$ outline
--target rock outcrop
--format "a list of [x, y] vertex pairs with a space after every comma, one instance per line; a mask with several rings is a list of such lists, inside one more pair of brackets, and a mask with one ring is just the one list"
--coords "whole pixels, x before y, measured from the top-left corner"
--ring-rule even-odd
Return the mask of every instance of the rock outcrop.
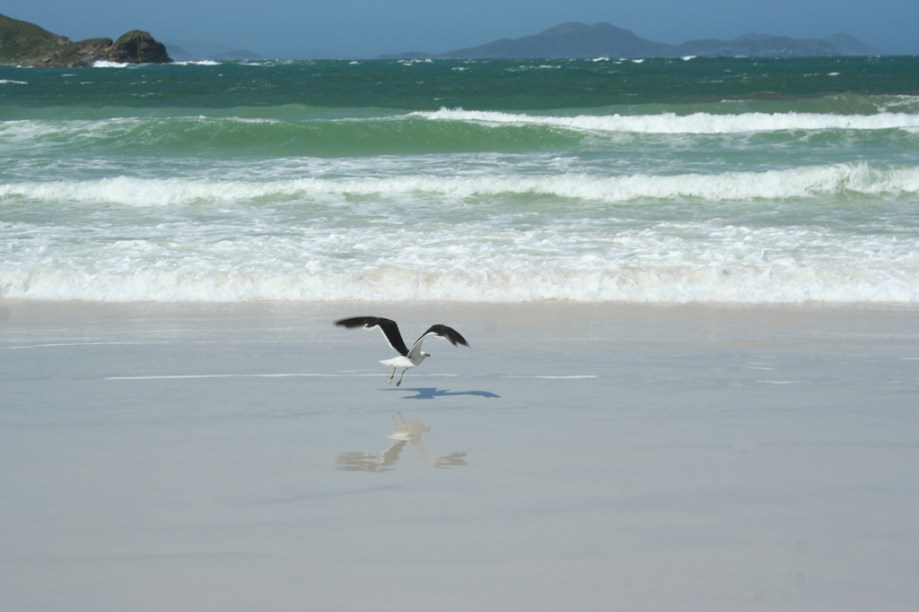
[[138, 30], [128, 32], [115, 41], [109, 38], [95, 38], [75, 42], [65, 37], [49, 32], [34, 24], [0, 15], [0, 63], [25, 66], [70, 67], [89, 66], [99, 61], [107, 61], [123, 63], [168, 63], [172, 61], [164, 45], [153, 38], [149, 33]]
[[103, 59], [110, 61], [132, 63], [168, 63], [172, 61], [168, 54], [165, 46], [153, 38], [147, 31], [133, 30], [124, 34], [117, 40], [105, 49]]

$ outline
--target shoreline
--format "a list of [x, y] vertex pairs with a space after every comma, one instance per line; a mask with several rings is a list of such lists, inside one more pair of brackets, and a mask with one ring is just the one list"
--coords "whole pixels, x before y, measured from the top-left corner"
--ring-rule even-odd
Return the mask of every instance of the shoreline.
[[40, 329], [97, 326], [114, 328], [124, 323], [128, 332], [145, 321], [160, 324], [173, 321], [178, 329], [193, 334], [207, 333], [207, 324], [229, 323], [233, 329], [274, 324], [295, 333], [299, 330], [341, 340], [343, 330], [334, 328], [333, 321], [348, 316], [367, 315], [384, 316], [398, 321], [406, 339], [413, 336], [415, 326], [427, 326], [436, 322], [472, 327], [473, 335], [514, 336], [520, 328], [528, 328], [526, 334], [531, 338], [573, 337], [614, 341], [620, 333], [627, 339], [640, 338], [635, 328], [648, 327], [651, 336], [659, 335], [656, 330], [666, 328], [675, 340], [703, 336], [715, 339], [721, 326], [726, 335], [743, 332], [773, 334], [786, 328], [804, 333], [842, 333], [848, 329], [887, 330], [887, 334], [896, 334], [898, 329], [907, 337], [914, 336], [911, 330], [919, 328], [919, 305], [861, 303], [857, 304], [816, 303], [796, 304], [642, 304], [638, 303], [549, 301], [537, 302], [461, 302], [451, 301], [405, 302], [329, 301], [309, 302], [267, 301], [239, 302], [140, 302], [39, 301], [2, 299], [0, 303], [0, 324], [10, 330], [21, 327], [26, 333], [35, 324]]
[[526, 301], [400, 300], [283, 300], [203, 301], [199, 300], [179, 301], [142, 300], [136, 301], [58, 300], [0, 298], [0, 311], [8, 313], [14, 311], [21, 312], [27, 309], [42, 309], [46, 311], [99, 308], [113, 311], [140, 312], [158, 309], [165, 311], [258, 311], [303, 311], [330, 310], [347, 308], [369, 310], [462, 310], [466, 309], [487, 310], [546, 309], [550, 310], [581, 309], [592, 311], [604, 309], [613, 311], [652, 310], [663, 312], [676, 310], [693, 311], [709, 310], [730, 311], [788, 311], [797, 310], [809, 312], [825, 311], [830, 312], [848, 311], [913, 312], [919, 313], [919, 304], [896, 302], [825, 302], [819, 301], [797, 302], [682, 302], [582, 301], [551, 299]]

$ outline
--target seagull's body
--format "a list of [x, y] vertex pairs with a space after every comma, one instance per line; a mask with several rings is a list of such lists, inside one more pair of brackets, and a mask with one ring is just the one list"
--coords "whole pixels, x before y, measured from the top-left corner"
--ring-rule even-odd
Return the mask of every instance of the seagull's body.
[[402, 373], [395, 385], [400, 387], [403, 377], [408, 369], [418, 366], [431, 355], [421, 350], [424, 339], [429, 335], [435, 335], [444, 338], [454, 345], [460, 344], [468, 347], [468, 343], [462, 335], [454, 329], [442, 324], [434, 324], [418, 338], [410, 349], [406, 346], [395, 321], [386, 318], [371, 316], [362, 316], [339, 320], [334, 324], [348, 328], [362, 327], [367, 328], [379, 327], [390, 345], [400, 355], [393, 358], [379, 361], [385, 365], [391, 366], [393, 370], [388, 382], [392, 383], [397, 369], [402, 368]]

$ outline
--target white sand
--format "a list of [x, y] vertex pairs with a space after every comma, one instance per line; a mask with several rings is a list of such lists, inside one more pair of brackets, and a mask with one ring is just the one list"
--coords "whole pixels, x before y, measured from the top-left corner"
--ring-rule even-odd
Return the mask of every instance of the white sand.
[[[0, 610], [122, 611], [379, 610], [915, 610], [919, 596], [919, 311], [872, 308], [736, 308], [538, 305], [140, 305], [44, 304], [0, 302]], [[376, 361], [392, 355], [379, 333], [334, 328], [332, 319], [361, 313], [396, 317], [411, 339], [435, 321], [454, 325], [471, 341], [469, 350], [435, 340], [425, 346], [434, 356], [407, 376], [402, 389], [386, 388], [387, 370]]]

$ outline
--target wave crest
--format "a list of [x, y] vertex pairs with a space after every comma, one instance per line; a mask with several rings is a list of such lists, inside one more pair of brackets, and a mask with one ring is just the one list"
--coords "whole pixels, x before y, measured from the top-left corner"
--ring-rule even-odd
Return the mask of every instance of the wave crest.
[[884, 130], [899, 129], [911, 131], [919, 131], [919, 114], [882, 112], [877, 114], [859, 115], [804, 113], [760, 113], [718, 114], [702, 112], [684, 115], [669, 112], [657, 114], [629, 115], [596, 115], [556, 116], [511, 113], [495, 111], [472, 111], [443, 108], [437, 111], [412, 113], [413, 115], [434, 121], [448, 121], [467, 122], [495, 126], [520, 125], [538, 125], [560, 129], [593, 132], [619, 132], [653, 134], [722, 134], [783, 131], [860, 130]]
[[615, 203], [649, 200], [702, 200], [718, 202], [803, 199], [828, 196], [913, 197], [919, 194], [919, 167], [878, 168], [865, 163], [855, 163], [752, 172], [728, 172], [720, 174], [701, 174], [605, 176], [582, 174], [495, 176], [485, 174], [465, 176], [436, 176], [412, 175], [372, 177], [312, 178], [250, 181], [240, 180], [117, 177], [77, 181], [36, 181], [0, 184], [0, 198], [51, 203], [103, 203], [139, 207], [181, 206], [219, 202], [285, 201], [326, 202], [356, 197], [422, 201], [527, 196]]

